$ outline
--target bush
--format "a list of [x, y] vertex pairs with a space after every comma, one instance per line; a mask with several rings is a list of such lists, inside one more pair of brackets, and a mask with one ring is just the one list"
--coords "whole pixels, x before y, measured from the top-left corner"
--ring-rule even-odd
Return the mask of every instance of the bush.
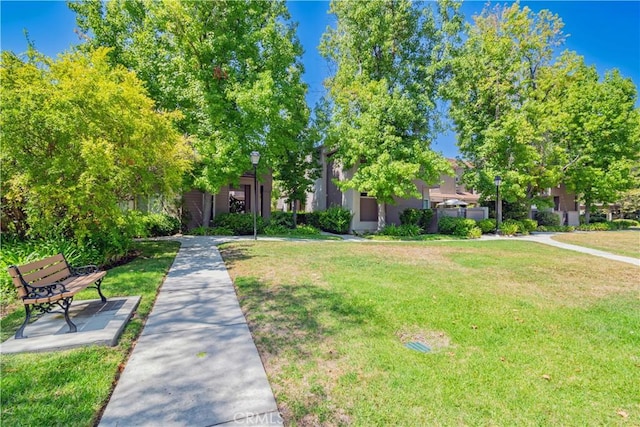
[[452, 217], [444, 216], [438, 220], [438, 228], [440, 233], [445, 234], [452, 234], [460, 237], [475, 238], [479, 237], [482, 233], [481, 229], [476, 224], [475, 220], [458, 217]]
[[572, 232], [576, 230], [576, 227], [572, 226], [546, 226], [540, 225], [542, 226], [538, 226], [537, 231], [544, 232]]
[[485, 219], [477, 221], [477, 225], [480, 229], [482, 234], [485, 234], [490, 233], [495, 231], [496, 224], [495, 220], [489, 219]]
[[[252, 214], [248, 213], [243, 214], [241, 213], [223, 213], [216, 216], [213, 221], [214, 228], [229, 231], [234, 235], [252, 235], [253, 233], [254, 219]], [[261, 233], [264, 230], [265, 222], [261, 215], [256, 218], [257, 233]]]
[[310, 225], [300, 225], [294, 230], [292, 230], [293, 234], [300, 235], [319, 235], [321, 231], [317, 228]]
[[412, 237], [417, 236], [421, 234], [422, 230], [418, 225], [412, 224], [403, 224], [397, 227], [395, 224], [391, 224], [384, 227], [378, 234], [383, 235], [389, 236]]
[[169, 236], [176, 234], [180, 231], [181, 224], [180, 219], [174, 217], [166, 214], [154, 213], [145, 214], [145, 223], [148, 231], [148, 235], [152, 237]]
[[640, 222], [635, 220], [629, 219], [617, 219], [611, 222], [618, 224], [621, 230], [622, 229], [627, 229], [631, 227], [635, 227], [640, 226]]
[[298, 213], [298, 224], [304, 224], [309, 225], [317, 229], [321, 229], [321, 225], [320, 222], [321, 212], [309, 212], [302, 214]]
[[538, 222], [536, 220], [528, 219], [522, 219], [521, 222], [526, 232], [531, 232], [536, 230], [538, 226]]
[[535, 219], [538, 223], [538, 225], [543, 226], [560, 226], [560, 217], [552, 212], [548, 211], [538, 211], [536, 214]]
[[519, 221], [513, 220], [506, 220], [499, 225], [500, 233], [504, 235], [511, 236], [515, 235], [520, 229], [521, 227]]
[[269, 222], [270, 225], [278, 226], [282, 226], [291, 229], [296, 227], [293, 220], [293, 213], [289, 212], [275, 211], [274, 213], [273, 211]]
[[320, 212], [319, 222], [320, 224], [320, 228], [325, 231], [338, 234], [346, 234], [349, 232], [352, 216], [350, 211], [341, 207], [334, 206], [324, 211]]
[[418, 226], [425, 232], [428, 230], [433, 216], [433, 211], [430, 209], [424, 209], [406, 208], [400, 215], [400, 221], [402, 225], [414, 225]]
[[271, 224], [267, 226], [266, 226], [264, 230], [264, 234], [271, 236], [280, 235], [284, 235], [288, 234], [290, 230], [292, 229], [283, 225], [275, 224]]

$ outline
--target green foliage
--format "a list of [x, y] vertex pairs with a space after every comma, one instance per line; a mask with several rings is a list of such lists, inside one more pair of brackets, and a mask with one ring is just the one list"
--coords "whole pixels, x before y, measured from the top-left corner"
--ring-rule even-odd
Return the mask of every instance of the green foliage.
[[[514, 202], [527, 199], [530, 205], [547, 188], [557, 185], [561, 176], [553, 134], [557, 112], [554, 108], [556, 100], [552, 95], [560, 74], [553, 66], [554, 49], [564, 42], [561, 19], [546, 10], [535, 13], [517, 3], [492, 8], [488, 5], [480, 16], [475, 16], [467, 38], [458, 58], [453, 63], [454, 77], [446, 92], [451, 101], [450, 114], [458, 135], [458, 145], [463, 156], [471, 161], [474, 167], [466, 172], [463, 178], [466, 184], [482, 192], [483, 198], [495, 197], [494, 175], [500, 175], [504, 181], [500, 189], [503, 200]], [[512, 219], [523, 219], [517, 215]]]
[[526, 232], [531, 232], [536, 230], [538, 226], [538, 222], [536, 220], [528, 219], [524, 219], [520, 221], [522, 224]]
[[[619, 202], [620, 206], [620, 210], [625, 218], [640, 220], [640, 188], [634, 188], [636, 189], [629, 190], [623, 194], [622, 198]], [[640, 187], [640, 181], [637, 186]]]
[[351, 212], [347, 209], [338, 206], [334, 206], [320, 212], [319, 219], [320, 228], [325, 231], [338, 234], [347, 234], [350, 228], [352, 216]]
[[491, 219], [485, 219], [477, 221], [477, 224], [483, 234], [491, 233], [495, 231], [496, 227], [496, 221]]
[[25, 62], [10, 52], [2, 51], [0, 107], [3, 113], [0, 117], [0, 159], [3, 167], [1, 191], [3, 218], [22, 222], [10, 231], [37, 239], [47, 239], [53, 236], [63, 236], [82, 245], [93, 245], [108, 258], [126, 253], [131, 243], [131, 237], [138, 232], [135, 225], [129, 224], [120, 204], [142, 194], [171, 194], [180, 189], [183, 175], [189, 165], [189, 151], [185, 139], [172, 127], [179, 114], [159, 112], [147, 94], [143, 83], [131, 72], [121, 66], [111, 67], [107, 62], [108, 49], [99, 49], [85, 54], [77, 52], [62, 55], [55, 61], [32, 51]]
[[500, 233], [504, 235], [511, 236], [515, 235], [518, 231], [519, 228], [517, 223], [513, 222], [503, 222], [500, 226]]
[[425, 232], [427, 231], [431, 223], [433, 215], [433, 210], [429, 209], [424, 209], [406, 208], [400, 215], [400, 221], [402, 225], [414, 225], [418, 226]]
[[452, 234], [456, 236], [470, 238], [479, 238], [483, 232], [477, 225], [475, 220], [458, 217], [443, 216], [438, 222], [438, 229], [441, 234]]
[[[592, 212], [589, 216], [589, 223], [600, 223], [607, 222], [607, 217], [606, 213], [602, 212]], [[579, 219], [581, 225], [586, 223], [586, 219], [584, 214], [582, 214]]]
[[629, 228], [638, 224], [637, 221], [628, 220], [624, 220], [619, 220], [601, 222], [597, 222], [586, 224], [582, 224], [575, 229], [582, 231], [606, 231], [625, 230]]
[[549, 225], [539, 225], [536, 230], [540, 232], [572, 232], [576, 230], [576, 226], [571, 226]]
[[382, 229], [378, 234], [386, 236], [391, 236], [410, 237], [417, 236], [421, 234], [423, 230], [418, 225], [414, 224], [404, 224], [397, 226], [394, 224], [389, 224]]
[[[252, 235], [254, 231], [254, 218], [252, 214], [228, 213], [223, 213], [216, 215], [213, 221], [214, 228], [220, 228], [230, 230], [232, 231], [234, 235]], [[262, 233], [265, 226], [265, 219], [257, 215], [256, 220], [257, 233]]]
[[536, 211], [535, 219], [540, 226], [560, 226], [560, 217], [556, 214], [550, 211]]
[[309, 225], [315, 228], [321, 229], [320, 219], [321, 215], [321, 211], [316, 211], [314, 212], [308, 212], [303, 214], [301, 213], [298, 214], [298, 221], [303, 224]]
[[440, 119], [435, 101], [438, 97], [439, 84], [447, 75], [449, 55], [461, 29], [462, 19], [458, 12], [459, 3], [441, 2], [434, 6], [406, 1], [392, 2], [377, 0], [365, 2], [351, 2], [331, 1], [330, 12], [336, 16], [336, 28], [328, 27], [320, 46], [321, 53], [334, 64], [336, 72], [327, 81], [331, 106], [331, 122], [325, 142], [328, 147], [335, 150], [332, 158], [346, 170], [353, 170], [353, 175], [337, 184], [342, 189], [354, 189], [358, 192], [366, 192], [381, 205], [394, 202], [394, 197], [408, 198], [417, 194], [414, 180], [420, 179], [428, 183], [436, 182], [443, 173], [450, 172], [450, 164], [429, 148], [440, 127]]
[[265, 227], [264, 233], [269, 236], [284, 236], [292, 238], [300, 237], [301, 238], [312, 236], [316, 236], [320, 235], [320, 231], [316, 228], [309, 225], [301, 225], [294, 229], [292, 229], [282, 225], [277, 225], [271, 224]]
[[270, 225], [281, 226], [285, 227], [290, 229], [295, 228], [293, 217], [293, 213], [291, 212], [273, 211], [270, 218], [269, 223]]
[[614, 223], [618, 224], [625, 229], [632, 227], [636, 227], [640, 226], [640, 221], [636, 220], [628, 219], [618, 219], [611, 221]]
[[170, 1], [89, 0], [69, 3], [76, 13], [79, 28], [92, 36], [83, 47], [108, 46], [112, 48], [109, 56], [110, 62], [135, 70], [148, 87], [151, 96], [160, 108], [172, 109], [179, 105], [184, 116], [179, 125], [181, 131], [192, 136], [193, 144], [199, 155], [193, 182], [195, 187], [214, 193], [222, 186], [237, 181], [241, 175], [252, 168], [249, 158], [250, 151], [257, 150], [262, 155], [258, 168], [259, 175], [273, 169], [275, 177], [281, 183], [285, 197], [298, 199], [308, 184], [314, 164], [307, 158], [315, 141], [313, 133], [308, 127], [309, 111], [305, 101], [306, 87], [302, 80], [303, 66], [301, 62], [302, 48], [297, 38], [295, 26], [283, 1]]
[[514, 220], [506, 220], [500, 224], [499, 230], [501, 234], [509, 236], [515, 235], [517, 233], [528, 234], [528, 231], [525, 230], [524, 225], [520, 221]]
[[155, 213], [144, 213], [136, 210], [127, 212], [127, 219], [132, 229], [132, 235], [139, 238], [148, 237], [168, 236], [176, 234], [180, 231], [181, 223], [179, 219], [167, 214]]

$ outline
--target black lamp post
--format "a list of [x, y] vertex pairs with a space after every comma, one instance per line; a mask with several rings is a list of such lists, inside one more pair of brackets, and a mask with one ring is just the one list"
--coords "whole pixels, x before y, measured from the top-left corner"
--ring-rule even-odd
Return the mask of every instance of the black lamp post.
[[254, 185], [253, 218], [254, 240], [257, 240], [257, 208], [258, 201], [257, 178], [257, 166], [259, 162], [260, 158], [260, 153], [257, 151], [252, 151], [250, 155], [251, 160], [254, 170]]
[[498, 175], [496, 175], [494, 179], [494, 183], [496, 187], [496, 235], [500, 234], [499, 233], [499, 226], [501, 222], [502, 212], [502, 208], [501, 204], [499, 188], [502, 183], [502, 178]]

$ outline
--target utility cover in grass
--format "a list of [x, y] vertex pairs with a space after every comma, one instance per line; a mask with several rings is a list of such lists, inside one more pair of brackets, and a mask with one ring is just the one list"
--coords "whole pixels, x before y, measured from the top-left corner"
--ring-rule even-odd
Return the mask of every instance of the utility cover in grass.
[[424, 353], [427, 353], [431, 351], [431, 348], [426, 345], [425, 344], [420, 342], [414, 341], [415, 342], [410, 342], [405, 344], [405, 347], [414, 350]]

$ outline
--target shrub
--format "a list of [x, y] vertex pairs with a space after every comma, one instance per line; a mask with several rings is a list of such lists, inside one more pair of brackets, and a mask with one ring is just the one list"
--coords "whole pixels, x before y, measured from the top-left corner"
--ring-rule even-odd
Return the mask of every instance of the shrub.
[[406, 208], [400, 215], [400, 221], [402, 225], [414, 225], [418, 226], [425, 232], [428, 230], [433, 216], [433, 211], [430, 209], [424, 209]]
[[309, 225], [317, 229], [322, 229], [320, 222], [321, 212], [308, 212], [303, 214], [298, 214], [298, 220], [299, 224], [304, 224]]
[[560, 226], [560, 217], [552, 212], [548, 211], [538, 211], [536, 214], [535, 219], [538, 223], [538, 225], [543, 226]]
[[536, 220], [530, 219], [522, 219], [521, 222], [523, 226], [525, 231], [528, 232], [534, 231], [536, 230], [538, 226], [538, 222]]
[[614, 223], [618, 224], [621, 230], [622, 229], [627, 229], [631, 227], [633, 227], [640, 226], [640, 222], [635, 220], [629, 219], [618, 219], [611, 221]]
[[412, 224], [403, 224], [397, 227], [395, 224], [391, 224], [384, 227], [378, 234], [382, 235], [391, 236], [410, 237], [417, 236], [421, 234], [422, 230], [418, 225]]
[[477, 226], [475, 220], [458, 217], [452, 217], [444, 216], [438, 220], [438, 228], [441, 234], [452, 234], [461, 237], [473, 238], [480, 237], [482, 231]]
[[149, 236], [153, 237], [174, 235], [180, 231], [180, 225], [181, 227], [180, 219], [174, 217], [166, 214], [154, 213], [145, 214], [145, 221]]
[[495, 231], [496, 224], [495, 220], [489, 219], [485, 219], [477, 221], [477, 225], [480, 229], [482, 234], [485, 234], [490, 233]]
[[317, 228], [310, 225], [300, 225], [294, 230], [292, 230], [293, 234], [302, 235], [319, 235], [321, 231]]
[[349, 232], [352, 216], [351, 212], [347, 209], [338, 206], [334, 206], [320, 213], [319, 221], [321, 229], [328, 232], [339, 234], [346, 234]]
[[[253, 235], [253, 223], [254, 219], [252, 214], [248, 213], [243, 214], [241, 213], [223, 213], [217, 215], [214, 219], [213, 224], [215, 229], [223, 229], [231, 232], [235, 235]], [[261, 233], [264, 230], [265, 222], [261, 215], [256, 218], [257, 233]]]
[[264, 234], [271, 236], [280, 235], [284, 235], [288, 234], [290, 230], [292, 229], [283, 225], [275, 224], [271, 224], [267, 226], [266, 226], [264, 230]]
[[502, 222], [499, 227], [501, 234], [509, 236], [513, 236], [514, 235], [519, 231], [522, 226], [521, 226], [519, 221], [513, 220], [507, 220], [503, 222]]
[[274, 213], [273, 211], [269, 222], [270, 225], [281, 226], [291, 229], [295, 227], [293, 219], [293, 213], [289, 212], [275, 211]]
[[572, 226], [544, 226], [540, 225], [542, 226], [538, 226], [537, 231], [544, 232], [572, 232], [576, 230], [576, 227]]

